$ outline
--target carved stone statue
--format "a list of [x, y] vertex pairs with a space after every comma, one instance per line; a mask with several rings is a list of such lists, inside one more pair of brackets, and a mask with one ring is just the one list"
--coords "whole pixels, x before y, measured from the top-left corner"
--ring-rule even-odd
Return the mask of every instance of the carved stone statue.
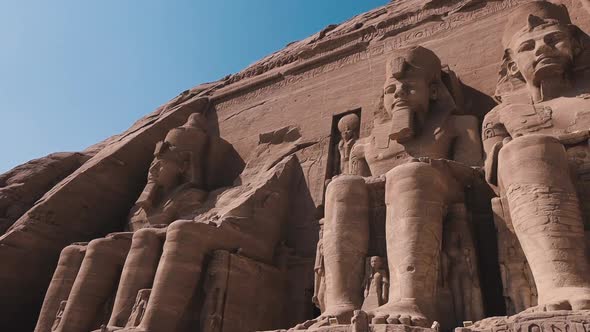
[[372, 256], [370, 259], [370, 271], [365, 281], [364, 298], [362, 309], [364, 311], [372, 310], [388, 302], [389, 294], [389, 275], [386, 269], [384, 259], [378, 256]]
[[587, 36], [571, 22], [566, 8], [547, 2], [532, 2], [515, 9], [510, 16], [503, 39], [505, 55], [497, 91], [502, 103], [486, 115], [483, 125], [483, 141], [486, 154], [486, 178], [496, 189], [509, 214], [508, 218], [529, 263], [538, 291], [538, 306], [528, 310], [571, 310], [590, 309], [590, 270], [584, 235], [584, 221], [579, 194], [575, 188], [585, 168], [585, 163], [575, 163], [578, 154], [590, 154], [588, 143], [590, 124], [590, 99], [586, 97], [590, 86], [586, 70], [589, 60]]
[[134, 327], [138, 326], [142, 319], [150, 297], [151, 289], [143, 289], [138, 292], [137, 297], [128, 321], [125, 327]]
[[190, 213], [198, 208], [207, 195], [205, 189], [205, 163], [204, 156], [208, 141], [205, 118], [199, 113], [191, 115], [186, 124], [169, 132], [165, 140], [157, 144], [154, 154], [155, 157], [149, 169], [148, 182], [131, 211], [128, 226], [132, 232], [150, 225], [169, 224], [180, 217]]
[[350, 155], [352, 148], [354, 144], [358, 139], [358, 132], [360, 124], [360, 118], [355, 114], [349, 114], [344, 116], [339, 120], [338, 125], [338, 129], [341, 135], [341, 138], [338, 144], [338, 148], [340, 159], [340, 174], [350, 174], [349, 165]]
[[[128, 221], [131, 232], [113, 233], [104, 238], [96, 239], [88, 244], [74, 280], [69, 281], [70, 292], [64, 290], [64, 275], [73, 273], [57, 270], [46, 294], [57, 294], [67, 301], [57, 331], [90, 331], [107, 323], [103, 330], [112, 331], [144, 331], [149, 332], [185, 330], [187, 310], [200, 310], [198, 299], [194, 296], [200, 284], [206, 255], [215, 250], [239, 250], [244, 255], [272, 265], [275, 250], [280, 241], [291, 189], [291, 180], [298, 164], [292, 152], [297, 140], [301, 137], [296, 129], [290, 128], [266, 135], [272, 142], [262, 143], [234, 186], [218, 188], [210, 186], [213, 177], [231, 166], [225, 158], [233, 148], [220, 138], [205, 135], [204, 120], [200, 114], [193, 114], [183, 126], [171, 130], [156, 148], [146, 187], [134, 207]], [[105, 303], [114, 303], [105, 320], [101, 315]], [[62, 255], [59, 265], [72, 260], [72, 255]], [[43, 308], [45, 314], [56, 313], [55, 309]], [[45, 303], [52, 306], [56, 299], [46, 299]], [[69, 246], [63, 252], [75, 252]], [[265, 158], [259, 158], [259, 154], [265, 154]], [[151, 290], [148, 298], [145, 290]]]
[[506, 307], [506, 314], [512, 315], [520, 312], [534, 305], [537, 305], [536, 285], [528, 263], [516, 236], [513, 229], [507, 228], [512, 225], [509, 219], [509, 211], [506, 213], [500, 198], [495, 197], [492, 201], [492, 208], [494, 212], [494, 221], [496, 225], [498, 240], [498, 260]]
[[200, 323], [202, 332], [216, 332], [221, 331], [225, 293], [227, 288], [227, 271], [229, 267], [229, 256], [221, 254], [216, 254], [219, 252], [214, 252], [204, 282], [204, 288], [206, 293], [205, 300], [201, 314], [201, 321]]
[[55, 317], [55, 320], [53, 325], [51, 331], [55, 331], [59, 325], [60, 324], [67, 301], [61, 301], [57, 313]]
[[369, 332], [369, 319], [367, 313], [361, 310], [355, 310], [353, 314], [353, 316], [351, 320], [351, 331], [354, 332]]
[[320, 219], [319, 224], [320, 228], [319, 233], [319, 238], [317, 246], [315, 259], [314, 270], [314, 293], [312, 299], [312, 301], [322, 313], [325, 309], [325, 268], [324, 264], [323, 243], [323, 235], [324, 219]]
[[477, 258], [476, 254], [473, 250], [474, 246], [474, 242], [472, 237], [466, 207], [462, 202], [448, 207], [448, 213], [450, 217], [446, 225], [443, 240], [443, 251], [444, 253], [442, 263], [443, 279], [444, 285], [450, 289], [452, 295], [453, 309], [456, 324], [459, 325], [466, 320], [477, 320], [483, 318], [483, 304], [476, 262]]
[[326, 308], [320, 318], [298, 325], [298, 329], [307, 328], [335, 316], [339, 323], [348, 323], [354, 311], [363, 306], [362, 286], [369, 239], [369, 202], [367, 185], [362, 176], [384, 176], [386, 180], [385, 188], [387, 257], [391, 279], [388, 303], [369, 313], [375, 323], [385, 323], [430, 326], [434, 311], [438, 278], [437, 274], [442, 237], [442, 227], [448, 205], [464, 201], [463, 179], [473, 174], [471, 168], [464, 165], [478, 165], [482, 157], [476, 117], [454, 115], [455, 105], [453, 98], [441, 78], [441, 62], [433, 52], [422, 47], [415, 47], [401, 51], [388, 62], [383, 93], [383, 107], [376, 116], [374, 128], [370, 137], [359, 140], [352, 148], [350, 166], [352, 175], [336, 176], [328, 186], [326, 194], [324, 234], [322, 238], [326, 279]]

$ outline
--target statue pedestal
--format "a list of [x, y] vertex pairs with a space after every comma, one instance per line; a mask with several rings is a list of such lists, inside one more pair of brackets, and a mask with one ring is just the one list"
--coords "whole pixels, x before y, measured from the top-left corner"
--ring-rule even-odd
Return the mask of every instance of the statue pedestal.
[[561, 311], [539, 312], [533, 313], [523, 313], [512, 316], [491, 317], [477, 322], [469, 327], [456, 328], [454, 332], [586, 332], [590, 331], [590, 310], [574, 311], [563, 310]]
[[408, 326], [400, 324], [373, 324], [369, 325], [367, 329], [356, 327], [351, 324], [346, 325], [344, 324], [337, 324], [333, 325], [325, 326], [315, 328], [311, 328], [306, 330], [292, 330], [294, 329], [285, 330], [265, 331], [268, 332], [437, 332], [437, 330], [430, 328], [417, 327], [413, 326]]

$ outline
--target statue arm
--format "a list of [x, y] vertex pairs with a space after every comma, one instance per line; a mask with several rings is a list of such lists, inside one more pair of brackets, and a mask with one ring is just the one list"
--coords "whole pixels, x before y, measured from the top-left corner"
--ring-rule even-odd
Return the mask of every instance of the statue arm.
[[352, 147], [351, 151], [349, 164], [350, 174], [362, 176], [371, 176], [370, 170], [365, 158], [365, 152], [366, 144], [362, 143], [359, 141]]
[[383, 304], [387, 303], [389, 298], [389, 280], [387, 276], [385, 274], [382, 278], [382, 290], [381, 294], [383, 302]]
[[482, 139], [485, 156], [484, 168], [486, 180], [493, 185], [497, 185], [497, 162], [499, 151], [503, 144], [504, 139], [511, 137], [504, 126], [500, 121], [499, 117], [499, 113], [497, 109], [494, 109], [488, 113], [484, 119], [482, 127]]
[[457, 135], [453, 147], [453, 158], [454, 160], [470, 166], [477, 166], [481, 165], [482, 159], [482, 151], [481, 142], [479, 138], [478, 121], [475, 116], [467, 115], [461, 115], [459, 116], [454, 116], [454, 127]]

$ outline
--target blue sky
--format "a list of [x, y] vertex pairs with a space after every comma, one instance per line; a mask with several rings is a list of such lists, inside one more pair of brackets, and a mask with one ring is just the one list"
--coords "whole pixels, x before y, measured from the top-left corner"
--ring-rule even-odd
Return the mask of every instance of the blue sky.
[[339, 23], [368, 10], [386, 4], [388, 0], [197, 0], [190, 1], [142, 0], [81, 0], [61, 1], [0, 0], [0, 147], [0, 174], [25, 161], [59, 151], [78, 151], [126, 129], [135, 121], [184, 90], [203, 82], [213, 81], [240, 70], [268, 54], [284, 47], [287, 43], [305, 38], [332, 23]]

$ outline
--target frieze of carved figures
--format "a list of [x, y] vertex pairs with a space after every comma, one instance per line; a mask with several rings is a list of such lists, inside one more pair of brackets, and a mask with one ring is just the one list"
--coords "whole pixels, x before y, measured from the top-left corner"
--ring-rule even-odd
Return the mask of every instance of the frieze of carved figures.
[[[513, 230], [526, 258], [536, 285], [538, 304], [524, 312], [590, 309], [590, 269], [585, 242], [583, 208], [588, 203], [580, 199], [578, 172], [585, 170], [585, 163], [572, 163], [569, 153], [589, 153], [588, 138], [590, 100], [581, 97], [588, 91], [590, 81], [580, 78], [590, 60], [588, 49], [588, 36], [572, 24], [566, 7], [548, 2], [537, 1], [520, 6], [511, 13], [502, 40], [505, 51], [497, 93], [501, 103], [486, 115], [483, 125], [483, 143], [487, 157], [485, 170], [487, 179], [499, 195], [508, 229]], [[526, 283], [521, 279], [528, 278], [525, 267], [517, 267], [524, 270], [520, 276], [504, 282]], [[505, 272], [509, 272], [514, 268], [504, 265]], [[533, 301], [529, 300], [519, 307], [531, 305]], [[532, 298], [527, 293], [522, 298]]]
[[471, 167], [481, 162], [481, 147], [476, 117], [455, 114], [457, 108], [451, 92], [442, 79], [443, 74], [440, 59], [431, 51], [422, 47], [413, 47], [395, 53], [387, 63], [382, 107], [377, 110], [373, 131], [369, 137], [359, 139], [354, 145], [350, 154], [350, 174], [336, 176], [327, 187], [322, 243], [326, 285], [325, 309], [320, 317], [298, 325], [295, 329], [313, 329], [328, 325], [335, 321], [341, 324], [349, 324], [355, 310], [359, 310], [363, 304], [363, 279], [370, 238], [369, 229], [370, 210], [367, 180], [380, 176], [385, 178], [385, 199], [386, 210], [385, 233], [389, 281], [388, 302], [367, 313], [373, 324], [404, 324], [410, 326], [431, 326], [435, 313], [442, 239], [443, 220], [447, 218], [447, 207], [464, 201], [464, 188], [477, 174]]

